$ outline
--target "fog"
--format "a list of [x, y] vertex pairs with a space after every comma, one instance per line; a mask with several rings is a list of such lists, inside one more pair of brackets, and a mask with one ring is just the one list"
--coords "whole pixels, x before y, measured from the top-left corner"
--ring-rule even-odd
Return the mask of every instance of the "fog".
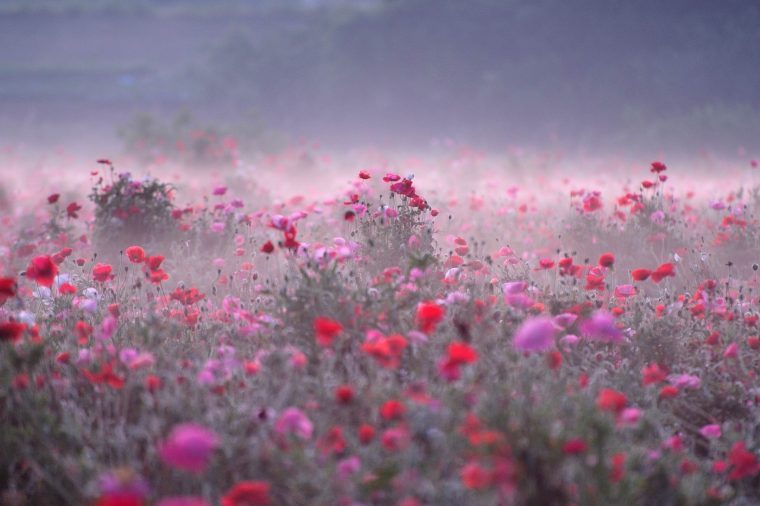
[[760, 138], [760, 70], [755, 52], [760, 48], [760, 4], [753, 1], [504, 0], [228, 1], [74, 1], [0, 1], [0, 134], [6, 149], [86, 151], [102, 154], [132, 153], [159, 137], [172, 142], [180, 129], [201, 128], [235, 138], [240, 149], [250, 154], [271, 153], [301, 141], [336, 150], [367, 148], [420, 153], [443, 146], [465, 145], [495, 153], [510, 149], [557, 150], [596, 155], [651, 156], [693, 156], [705, 152], [740, 158], [752, 157]]

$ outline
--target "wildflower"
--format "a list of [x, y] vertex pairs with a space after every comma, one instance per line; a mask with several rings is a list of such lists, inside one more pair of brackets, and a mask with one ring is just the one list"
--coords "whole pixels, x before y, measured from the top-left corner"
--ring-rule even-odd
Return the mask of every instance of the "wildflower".
[[625, 468], [625, 453], [617, 453], [612, 456], [611, 461], [611, 465], [610, 480], [614, 483], [621, 481], [624, 476]]
[[389, 400], [382, 405], [380, 409], [380, 414], [382, 418], [389, 421], [394, 420], [398, 420], [402, 419], [406, 411], [404, 404], [397, 400]]
[[659, 396], [660, 399], [666, 399], [675, 397], [679, 394], [679, 390], [676, 386], [668, 385], [663, 387], [660, 391]]
[[47, 200], [49, 204], [53, 204], [57, 202], [58, 202], [59, 198], [60, 198], [60, 194], [57, 193], [53, 193], [47, 197]]
[[604, 388], [598, 394], [596, 402], [597, 407], [601, 410], [611, 412], [615, 414], [619, 414], [624, 410], [627, 405], [627, 397], [622, 393], [609, 388]]
[[465, 465], [460, 472], [461, 481], [464, 486], [469, 489], [478, 490], [489, 487], [491, 483], [491, 473], [477, 462], [473, 461]]
[[647, 365], [642, 368], [642, 382], [644, 386], [652, 384], [660, 383], [666, 380], [668, 374], [664, 370], [660, 368], [658, 364], [653, 363]]
[[362, 424], [359, 428], [358, 433], [358, 437], [361, 444], [366, 445], [370, 443], [374, 439], [376, 432], [374, 427], [368, 424]]
[[732, 447], [727, 459], [731, 469], [728, 479], [734, 481], [753, 476], [760, 472], [760, 464], [756, 456], [747, 450], [744, 442], [736, 442]]
[[56, 265], [52, 260], [50, 256], [39, 256], [32, 259], [26, 270], [26, 276], [30, 279], [35, 280], [40, 286], [52, 287], [55, 277], [58, 273], [58, 269]]
[[649, 278], [652, 272], [648, 269], [638, 268], [631, 271], [631, 276], [634, 281], [644, 281]]
[[82, 207], [75, 202], [73, 202], [68, 205], [66, 209], [68, 218], [74, 218], [74, 219], [78, 218], [78, 211], [82, 209]]
[[666, 165], [661, 162], [657, 161], [655, 161], [651, 163], [651, 165], [650, 172], [659, 174], [660, 173], [666, 171], [667, 169]]
[[159, 270], [164, 259], [164, 256], [160, 255], [154, 255], [156, 256], [151, 256], [146, 259], [146, 263], [150, 271], [159, 271]]
[[371, 178], [370, 173], [366, 170], [360, 170], [359, 173], [358, 178], [366, 180]]
[[710, 424], [704, 426], [699, 429], [699, 433], [703, 436], [708, 439], [715, 439], [720, 438], [722, 434], [721, 430], [721, 426], [717, 424]]
[[577, 438], [568, 440], [563, 446], [563, 452], [567, 455], [576, 455], [584, 453], [588, 450], [588, 446], [584, 439]]
[[314, 319], [313, 326], [317, 342], [320, 346], [327, 347], [331, 345], [335, 337], [343, 331], [342, 325], [337, 321], [324, 317], [318, 317]]
[[267, 241], [260, 249], [260, 251], [266, 254], [271, 254], [274, 250], [274, 246], [271, 241]]
[[403, 450], [408, 447], [411, 441], [411, 437], [409, 431], [403, 426], [395, 426], [384, 431], [381, 437], [381, 443], [384, 449], [390, 452], [394, 452]]
[[337, 402], [341, 404], [349, 404], [353, 401], [354, 397], [354, 392], [353, 388], [349, 385], [341, 385], [335, 389], [335, 397]]
[[92, 272], [93, 279], [98, 282], [104, 282], [109, 280], [113, 278], [112, 271], [112, 266], [107, 264], [98, 263], [93, 267]]
[[537, 317], [525, 321], [516, 331], [512, 342], [514, 347], [519, 351], [528, 352], [538, 351], [539, 352], [547, 350], [553, 346], [556, 329], [550, 318], [544, 317]]
[[267, 482], [259, 481], [243, 481], [238, 483], [234, 486], [220, 499], [220, 506], [269, 506], [271, 502], [269, 495], [270, 486]]
[[598, 264], [601, 266], [605, 267], [610, 268], [614, 265], [615, 259], [615, 258], [613, 254], [608, 252], [609, 253], [604, 253], [599, 257]]
[[137, 245], [126, 248], [125, 253], [128, 258], [130, 262], [137, 264], [142, 263], [146, 258], [144, 249]]
[[434, 332], [437, 326], [443, 318], [445, 314], [445, 309], [432, 301], [426, 301], [419, 304], [417, 308], [416, 318], [419, 330], [427, 334]]
[[283, 412], [278, 419], [275, 425], [276, 432], [281, 435], [293, 433], [303, 440], [307, 440], [311, 438], [313, 431], [313, 424], [302, 411], [294, 407], [290, 407]]
[[162, 460], [169, 466], [199, 474], [203, 472], [207, 466], [211, 453], [219, 444], [218, 436], [207, 428], [193, 423], [185, 423], [174, 427], [166, 440], [159, 444], [158, 451]]
[[588, 319], [581, 324], [581, 330], [584, 335], [589, 338], [605, 342], [619, 342], [624, 338], [622, 333], [615, 323], [615, 319], [613, 315], [603, 310], [598, 310]]
[[651, 278], [655, 283], [659, 283], [663, 279], [667, 277], [675, 277], [674, 267], [672, 263], [664, 263], [657, 267], [655, 271], [651, 273]]
[[17, 342], [21, 337], [26, 327], [24, 324], [16, 322], [11, 321], [11, 322], [0, 323], [0, 342], [7, 341], [13, 342]]

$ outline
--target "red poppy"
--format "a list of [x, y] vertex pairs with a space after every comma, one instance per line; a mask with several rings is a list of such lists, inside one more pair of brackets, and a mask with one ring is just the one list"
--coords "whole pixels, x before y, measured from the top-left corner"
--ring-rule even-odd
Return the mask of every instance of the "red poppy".
[[54, 279], [58, 272], [58, 269], [56, 265], [52, 260], [50, 256], [39, 256], [32, 259], [26, 270], [26, 276], [30, 279], [35, 280], [40, 285], [49, 287], [53, 285]]
[[4, 304], [8, 298], [12, 298], [16, 295], [17, 285], [15, 278], [0, 278], [0, 307]]
[[667, 372], [660, 368], [658, 364], [653, 363], [645, 366], [641, 371], [642, 375], [642, 382], [644, 386], [645, 386], [662, 382], [667, 378]]
[[68, 205], [66, 209], [68, 217], [71, 218], [78, 218], [78, 214], [76, 213], [83, 208], [76, 203], [77, 202], [73, 202]]
[[151, 271], [157, 271], [159, 270], [164, 259], [164, 256], [160, 255], [154, 255], [156, 256], [151, 256], [146, 259], [146, 263], [148, 267]]
[[272, 242], [268, 241], [261, 247], [260, 251], [266, 254], [271, 254], [274, 250], [274, 246]]
[[661, 399], [667, 399], [676, 397], [680, 391], [677, 387], [670, 385], [666, 385], [660, 390], [659, 397]]
[[349, 385], [341, 385], [335, 389], [335, 395], [336, 401], [342, 404], [347, 404], [351, 403], [354, 398], [354, 392], [353, 388]]
[[362, 345], [361, 350], [376, 359], [382, 367], [393, 369], [399, 366], [402, 354], [408, 343], [405, 337], [396, 334], [386, 337], [382, 337], [378, 339], [364, 342]]
[[113, 278], [111, 265], [98, 263], [93, 267], [92, 271], [92, 275], [94, 280], [100, 282], [104, 282], [109, 280]]
[[335, 337], [343, 331], [342, 325], [337, 321], [324, 317], [316, 317], [313, 323], [314, 330], [316, 339], [319, 345], [326, 347], [331, 345]]
[[447, 358], [448, 362], [454, 365], [460, 365], [477, 362], [478, 357], [478, 353], [470, 346], [466, 343], [462, 342], [455, 342], [448, 345], [447, 352], [448, 356]]
[[728, 456], [728, 461], [731, 466], [731, 471], [729, 475], [729, 480], [738, 480], [756, 475], [760, 470], [760, 464], [756, 455], [748, 451], [744, 442], [741, 441], [734, 443]]
[[380, 409], [380, 414], [382, 418], [389, 421], [392, 420], [398, 420], [402, 419], [406, 411], [404, 404], [397, 400], [389, 400], [382, 405]]
[[359, 178], [366, 180], [366, 179], [370, 179], [371, 176], [367, 170], [361, 170], [359, 173]]
[[492, 473], [477, 462], [470, 462], [463, 467], [460, 473], [462, 483], [466, 488], [475, 490], [487, 488], [491, 484], [492, 478]]
[[362, 424], [359, 428], [358, 434], [359, 440], [361, 444], [366, 445], [370, 443], [374, 439], [376, 432], [375, 428], [368, 424]]
[[597, 407], [601, 410], [619, 414], [627, 405], [627, 397], [622, 393], [609, 388], [604, 388], [599, 393], [596, 402]]
[[615, 258], [613, 254], [609, 252], [605, 253], [603, 253], [599, 258], [598, 263], [599, 265], [604, 267], [608, 267], [608, 268], [613, 266], [615, 261]]
[[654, 282], [658, 283], [666, 277], [675, 277], [674, 266], [672, 263], [664, 263], [657, 267], [655, 271], [651, 273], [651, 277]]
[[639, 268], [631, 271], [631, 276], [633, 280], [638, 281], [644, 281], [649, 278], [652, 273], [649, 269]]
[[651, 165], [650, 172], [655, 173], [659, 173], [663, 172], [667, 169], [666, 165], [661, 162], [657, 161], [655, 161], [651, 163]]
[[126, 248], [125, 253], [128, 258], [131, 262], [136, 264], [141, 263], [144, 261], [146, 257], [144, 249], [141, 247], [136, 245]]
[[271, 504], [269, 494], [270, 486], [267, 482], [259, 481], [243, 481], [238, 483], [233, 487], [222, 497], [220, 502], [221, 506], [267, 506]]
[[4, 341], [17, 342], [20, 338], [23, 332], [26, 327], [25, 325], [17, 322], [7, 322], [3, 323], [0, 323], [0, 342]]
[[55, 193], [50, 195], [47, 198], [47, 200], [49, 204], [53, 204], [56, 203], [59, 199], [61, 194]]
[[445, 314], [445, 309], [432, 301], [426, 301], [418, 304], [416, 316], [419, 330], [427, 334], [434, 332], [438, 324], [443, 318]]

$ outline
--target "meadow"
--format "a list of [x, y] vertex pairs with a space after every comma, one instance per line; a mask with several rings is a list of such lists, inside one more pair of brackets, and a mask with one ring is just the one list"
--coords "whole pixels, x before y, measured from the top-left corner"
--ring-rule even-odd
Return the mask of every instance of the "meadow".
[[[695, 172], [689, 161], [645, 158], [626, 163], [598, 162], [573, 171], [551, 156], [487, 155], [455, 146], [434, 160], [372, 153], [339, 158], [300, 146], [245, 164], [236, 159], [234, 141], [204, 143], [204, 154], [219, 162], [213, 171], [162, 161], [147, 172], [135, 163], [104, 159], [73, 163], [61, 154], [32, 177], [6, 156], [0, 236], [0, 503], [9, 505], [186, 506], [345, 505], [747, 505], [760, 503], [760, 356], [759, 303], [760, 188], [753, 182], [758, 163], [748, 158], [712, 172]], [[71, 164], [64, 177], [57, 164]]]

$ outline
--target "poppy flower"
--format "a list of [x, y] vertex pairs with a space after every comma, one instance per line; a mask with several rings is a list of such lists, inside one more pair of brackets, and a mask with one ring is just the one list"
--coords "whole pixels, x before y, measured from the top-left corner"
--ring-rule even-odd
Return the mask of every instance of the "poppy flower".
[[370, 179], [371, 176], [367, 170], [360, 170], [359, 175], [358, 175], [360, 179], [364, 179], [365, 180]]
[[13, 278], [0, 278], [0, 306], [2, 306], [8, 298], [12, 298], [16, 295], [17, 287], [17, 281]]
[[77, 212], [83, 208], [75, 202], [73, 202], [68, 205], [66, 209], [68, 217], [76, 219], [78, 216]]
[[657, 161], [655, 161], [651, 163], [651, 165], [650, 172], [659, 174], [660, 173], [666, 171], [667, 169], [666, 165], [664, 163]]
[[382, 405], [379, 412], [382, 418], [386, 420], [397, 420], [402, 419], [406, 411], [406, 408], [403, 403], [397, 400], [389, 400]]
[[760, 472], [760, 464], [756, 456], [747, 450], [744, 442], [739, 441], [733, 445], [727, 459], [731, 467], [731, 471], [728, 478], [733, 481], [739, 480], [748, 477], [754, 476]]
[[171, 467], [199, 474], [203, 472], [206, 468], [212, 452], [219, 444], [219, 438], [214, 432], [202, 426], [192, 423], [187, 423], [174, 426], [167, 439], [159, 444], [158, 452], [163, 462]]
[[652, 384], [660, 383], [666, 380], [667, 376], [667, 372], [662, 369], [657, 363], [653, 363], [647, 365], [642, 368], [642, 382], [644, 386]]
[[335, 337], [343, 331], [342, 325], [337, 321], [324, 317], [318, 317], [314, 319], [313, 326], [317, 342], [320, 346], [327, 347], [331, 345]]
[[274, 246], [271, 241], [267, 241], [260, 249], [260, 251], [266, 254], [271, 254], [274, 250]]
[[664, 263], [657, 267], [657, 269], [650, 274], [653, 282], [658, 283], [666, 277], [675, 277], [674, 266], [672, 263]]
[[619, 342], [623, 340], [623, 334], [617, 326], [615, 322], [615, 318], [612, 314], [602, 310], [598, 310], [592, 314], [592, 316], [581, 324], [581, 332], [588, 338], [604, 342]]
[[631, 271], [631, 276], [634, 281], [644, 281], [650, 277], [652, 271], [642, 268], [638, 268]]
[[142, 263], [146, 257], [144, 249], [141, 247], [136, 245], [126, 248], [125, 253], [128, 258], [130, 262], [137, 264]]
[[487, 469], [483, 467], [477, 462], [470, 462], [463, 467], [460, 472], [460, 476], [462, 483], [467, 489], [478, 490], [486, 488], [491, 485], [492, 477], [492, 473]]
[[353, 388], [349, 385], [341, 385], [335, 389], [335, 397], [337, 402], [341, 404], [348, 404], [352, 402], [354, 398], [354, 392]]
[[157, 271], [159, 270], [164, 259], [164, 256], [160, 255], [154, 255], [156, 256], [151, 256], [147, 258], [146, 263], [148, 267], [152, 271]]
[[421, 332], [428, 334], [434, 332], [437, 326], [443, 318], [445, 314], [445, 309], [432, 301], [426, 301], [419, 304], [417, 308], [416, 317], [418, 328]]
[[3, 323], [0, 323], [0, 342], [7, 341], [14, 342], [14, 343], [18, 341], [23, 333], [23, 332], [26, 327], [25, 325], [17, 322], [7, 322]]
[[50, 256], [39, 256], [32, 259], [26, 270], [26, 276], [30, 279], [34, 280], [41, 286], [51, 287], [58, 272], [58, 268]]
[[272, 503], [269, 496], [270, 484], [262, 481], [242, 481], [233, 486], [220, 500], [220, 506], [268, 506]]
[[107, 264], [98, 263], [93, 267], [92, 272], [93, 279], [98, 282], [104, 282], [109, 280], [113, 278], [112, 271], [112, 266]]
[[610, 388], [603, 388], [599, 393], [596, 400], [597, 407], [602, 411], [606, 411], [618, 414], [624, 410], [627, 405], [627, 397], [622, 393]]
[[567, 441], [563, 446], [563, 452], [567, 455], [576, 455], [584, 453], [587, 451], [588, 447], [587, 443], [583, 439], [578, 438]]
[[609, 268], [613, 266], [615, 261], [615, 257], [612, 253], [606, 252], [608, 253], [604, 253], [599, 257], [598, 264], [601, 266]]
[[53, 204], [57, 202], [58, 202], [59, 198], [60, 198], [60, 194], [57, 193], [53, 193], [47, 197], [47, 200], [49, 204]]

